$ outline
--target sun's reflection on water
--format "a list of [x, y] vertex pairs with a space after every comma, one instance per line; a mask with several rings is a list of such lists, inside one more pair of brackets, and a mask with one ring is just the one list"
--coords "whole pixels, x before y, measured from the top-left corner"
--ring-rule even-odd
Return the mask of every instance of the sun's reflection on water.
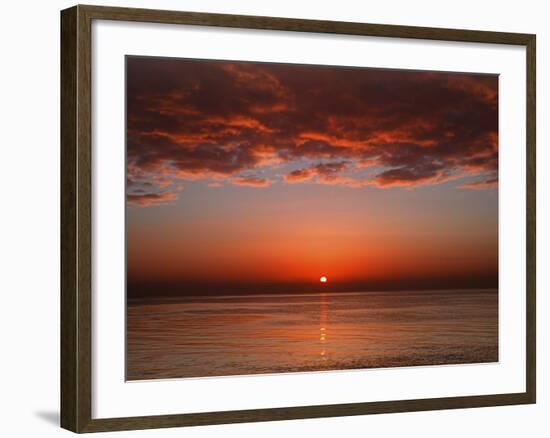
[[320, 347], [321, 345], [320, 355], [322, 360], [326, 361], [327, 357], [326, 356], [327, 332], [328, 312], [328, 303], [327, 298], [325, 293], [320, 293], [320, 310], [319, 314], [320, 336]]

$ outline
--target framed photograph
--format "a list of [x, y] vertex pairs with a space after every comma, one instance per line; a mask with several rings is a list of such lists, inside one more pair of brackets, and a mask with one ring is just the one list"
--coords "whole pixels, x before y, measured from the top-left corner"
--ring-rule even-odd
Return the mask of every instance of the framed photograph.
[[76, 433], [535, 403], [535, 35], [494, 32], [87, 6], [76, 6], [61, 12], [61, 303], [61, 423]]

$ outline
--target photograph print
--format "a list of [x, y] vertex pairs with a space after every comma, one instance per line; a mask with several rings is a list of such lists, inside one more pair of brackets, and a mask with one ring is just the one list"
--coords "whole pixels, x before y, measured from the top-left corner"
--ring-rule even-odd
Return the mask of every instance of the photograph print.
[[481, 363], [498, 362], [498, 75], [338, 66], [126, 56], [126, 379], [138, 380]]

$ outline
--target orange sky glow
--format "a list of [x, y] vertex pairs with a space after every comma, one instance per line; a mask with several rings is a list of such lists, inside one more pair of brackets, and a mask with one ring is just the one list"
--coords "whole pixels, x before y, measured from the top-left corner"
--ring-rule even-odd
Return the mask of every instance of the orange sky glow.
[[321, 275], [329, 280], [321, 287], [336, 291], [384, 289], [498, 287], [498, 76], [485, 75], [259, 63], [127, 57], [127, 279], [129, 297], [138, 296], [216, 293], [305, 291], [319, 289]]

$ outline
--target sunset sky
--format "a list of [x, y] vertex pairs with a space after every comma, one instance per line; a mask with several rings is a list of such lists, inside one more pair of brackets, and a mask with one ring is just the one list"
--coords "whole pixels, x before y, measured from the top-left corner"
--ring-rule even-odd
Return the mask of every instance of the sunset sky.
[[[318, 290], [347, 290], [498, 287], [498, 76], [342, 67], [137, 57], [127, 57], [127, 256], [128, 296], [250, 292], [284, 292]], [[328, 281], [321, 286], [319, 280], [324, 274]]]

